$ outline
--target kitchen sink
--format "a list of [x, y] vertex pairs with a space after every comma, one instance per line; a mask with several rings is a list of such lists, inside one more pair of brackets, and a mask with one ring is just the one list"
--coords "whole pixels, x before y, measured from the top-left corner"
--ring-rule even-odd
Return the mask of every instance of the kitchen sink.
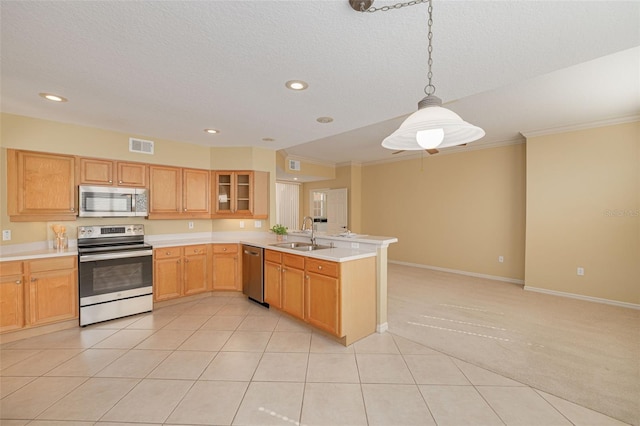
[[327, 249], [331, 248], [330, 246], [320, 245], [309, 245], [305, 246], [301, 246], [293, 248], [296, 250], [303, 251], [312, 251], [316, 250]]
[[311, 251], [323, 249], [327, 249], [331, 248], [330, 246], [314, 244], [309, 243], [305, 242], [284, 242], [282, 243], [270, 244], [273, 246], [292, 249], [300, 251]]
[[295, 249], [299, 249], [299, 248], [312, 246], [312, 244], [311, 243], [303, 242], [285, 242], [281, 243], [271, 244], [273, 246], [285, 248]]

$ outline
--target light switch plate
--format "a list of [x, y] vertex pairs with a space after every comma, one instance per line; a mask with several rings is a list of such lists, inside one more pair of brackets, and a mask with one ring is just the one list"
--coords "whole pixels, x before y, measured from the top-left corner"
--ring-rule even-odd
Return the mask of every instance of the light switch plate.
[[260, 220], [256, 220], [254, 223], [254, 228], [261, 228], [262, 224], [262, 221]]
[[244, 228], [245, 226], [245, 222], [241, 220], [240, 222], [239, 220], [239, 226], [240, 228]]
[[2, 239], [3, 241], [7, 241], [11, 240], [11, 230], [3, 230], [2, 233]]

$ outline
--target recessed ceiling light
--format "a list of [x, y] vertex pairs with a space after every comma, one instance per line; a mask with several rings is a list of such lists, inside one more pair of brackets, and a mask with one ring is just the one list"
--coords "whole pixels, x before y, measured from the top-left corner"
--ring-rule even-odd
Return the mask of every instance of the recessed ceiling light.
[[331, 117], [319, 117], [315, 120], [318, 122], [324, 124], [333, 122], [335, 120]]
[[207, 133], [212, 134], [216, 134], [220, 132], [219, 130], [215, 129], [205, 129], [204, 131]]
[[272, 142], [276, 140], [273, 138], [268, 137], [264, 137], [263, 139], [262, 137], [262, 141], [267, 142]]
[[38, 95], [50, 101], [59, 102], [65, 102], [69, 101], [65, 98], [61, 96], [49, 93], [45, 93], [43, 92]]
[[285, 83], [286, 87], [292, 90], [299, 91], [304, 90], [308, 87], [308, 83], [305, 82], [301, 80], [290, 80]]

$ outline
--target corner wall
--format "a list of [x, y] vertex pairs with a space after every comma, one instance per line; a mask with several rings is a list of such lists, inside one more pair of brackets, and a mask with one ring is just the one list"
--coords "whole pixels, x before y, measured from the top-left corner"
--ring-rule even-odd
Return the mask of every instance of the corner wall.
[[[389, 247], [389, 260], [494, 276], [520, 281], [524, 279], [525, 215], [525, 144], [507, 146], [449, 154], [442, 154], [400, 161], [364, 166], [362, 174], [362, 232], [366, 234], [395, 236], [399, 241]], [[503, 263], [498, 262], [499, 255], [504, 257]]]
[[[640, 305], [640, 122], [636, 122], [571, 132], [527, 138], [527, 194], [526, 265], [525, 284], [527, 288], [578, 295]], [[577, 267], [584, 267], [584, 276], [577, 276]]]

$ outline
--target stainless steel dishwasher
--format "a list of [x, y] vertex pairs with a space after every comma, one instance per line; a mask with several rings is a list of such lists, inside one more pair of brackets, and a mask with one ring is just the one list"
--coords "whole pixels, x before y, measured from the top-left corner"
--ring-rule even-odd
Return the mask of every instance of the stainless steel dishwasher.
[[242, 269], [243, 293], [247, 295], [249, 299], [268, 307], [264, 300], [264, 268], [263, 263], [264, 249], [262, 248], [249, 245], [242, 245]]

